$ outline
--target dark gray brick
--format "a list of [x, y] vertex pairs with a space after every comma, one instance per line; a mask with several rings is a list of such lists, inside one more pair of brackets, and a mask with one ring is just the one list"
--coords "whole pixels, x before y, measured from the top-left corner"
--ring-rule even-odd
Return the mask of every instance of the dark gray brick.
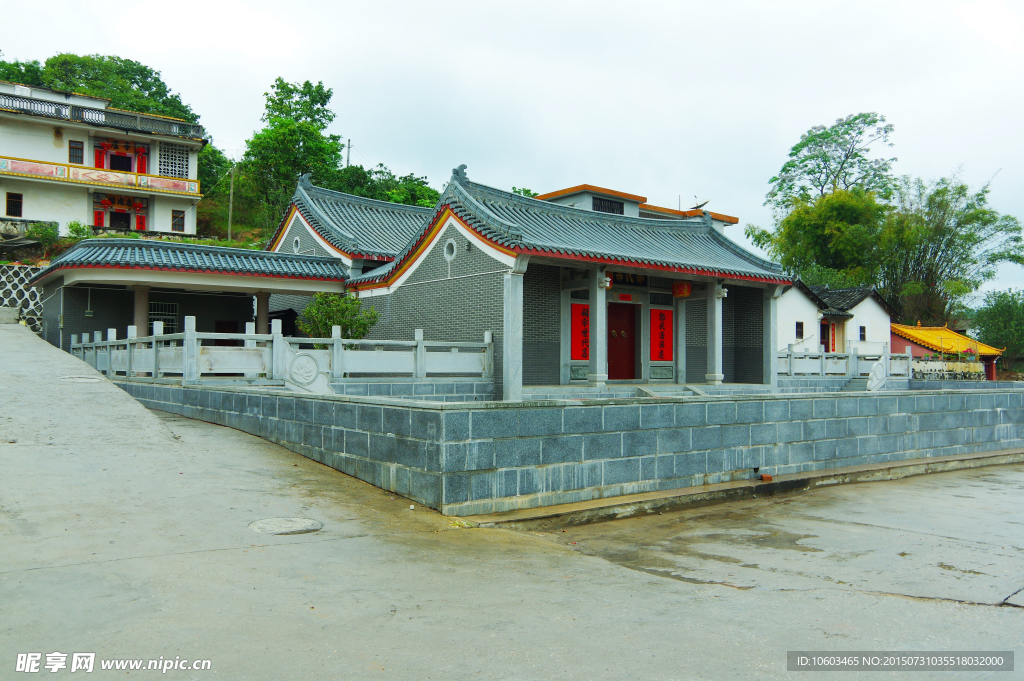
[[444, 430], [444, 439], [447, 441], [454, 441], [465, 440], [469, 438], [470, 430], [470, 412], [458, 411], [445, 411], [443, 416]]
[[662, 405], [645, 405], [641, 406], [640, 427], [645, 429], [668, 428], [674, 426], [675, 420], [675, 407], [671, 404], [666, 404]]
[[519, 410], [519, 422], [518, 435], [523, 436], [539, 436], [560, 434], [562, 430], [561, 408], [549, 408], [545, 409], [527, 409]]
[[611, 459], [603, 462], [603, 482], [605, 486], [639, 481], [640, 477], [640, 473], [639, 458], [627, 458], [623, 459]]
[[702, 426], [707, 424], [706, 403], [702, 402], [697, 403], [681, 404], [676, 404], [676, 413], [675, 422], [678, 427], [689, 426]]
[[499, 468], [508, 468], [532, 465], [539, 465], [541, 461], [541, 445], [539, 437], [526, 439], [513, 438], [511, 439], [498, 440], [494, 442], [495, 454], [495, 466]]
[[638, 429], [640, 424], [640, 415], [639, 406], [609, 406], [604, 408], [604, 424], [603, 426], [605, 431], [625, 431]]
[[764, 421], [788, 421], [790, 417], [790, 406], [788, 400], [774, 399], [765, 400], [764, 407]]
[[572, 407], [563, 409], [564, 433], [579, 433], [598, 432], [602, 430], [602, 407]]
[[588, 460], [611, 458], [620, 458], [622, 455], [622, 433], [596, 433], [584, 435], [584, 458]]
[[391, 433], [398, 436], [409, 436], [411, 433], [411, 413], [409, 409], [405, 408], [397, 408], [385, 407], [383, 410], [383, 431], [386, 433]]
[[734, 425], [732, 426], [722, 426], [722, 445], [725, 447], [736, 447], [741, 446], [746, 447], [750, 445], [750, 425]]
[[694, 428], [691, 432], [692, 446], [694, 450], [709, 450], [717, 448], [721, 446], [722, 439], [721, 426], [706, 426], [701, 428]]
[[855, 397], [849, 398], [841, 398], [837, 400], [837, 416], [844, 417], [857, 416], [859, 413], [859, 399]]
[[658, 450], [658, 443], [657, 432], [647, 431], [629, 431], [622, 433], [623, 443], [623, 457], [633, 457], [651, 455], [656, 454]]
[[357, 416], [358, 428], [368, 432], [379, 433], [383, 431], [382, 407], [357, 405]]
[[732, 424], [736, 422], [736, 402], [709, 402], [707, 405], [707, 424]]
[[488, 409], [470, 412], [471, 424], [471, 438], [480, 439], [506, 437], [511, 437], [518, 433], [518, 415], [516, 409]]
[[541, 464], [560, 463], [572, 461], [581, 461], [583, 457], [583, 435], [565, 435], [557, 437], [546, 437], [541, 439]]
[[804, 420], [813, 418], [814, 414], [814, 405], [813, 400], [805, 399], [793, 400], [789, 401], [790, 411], [790, 418], [793, 420]]
[[668, 454], [684, 452], [691, 450], [691, 428], [673, 428], [659, 430], [657, 434], [658, 438], [658, 449], [659, 453]]
[[737, 411], [736, 420], [737, 423], [761, 423], [764, 419], [764, 402], [755, 400], [738, 402], [736, 406]]
[[835, 418], [837, 409], [836, 406], [836, 399], [832, 398], [817, 398], [813, 400], [813, 418], [817, 419], [826, 418]]
[[762, 423], [758, 424], [754, 424], [750, 426], [750, 441], [752, 445], [775, 444], [779, 442], [778, 433], [778, 424], [774, 423]]

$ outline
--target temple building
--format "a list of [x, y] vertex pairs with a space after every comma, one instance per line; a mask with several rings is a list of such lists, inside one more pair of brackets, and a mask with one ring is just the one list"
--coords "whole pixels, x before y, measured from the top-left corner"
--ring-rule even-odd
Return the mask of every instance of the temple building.
[[[476, 341], [487, 331], [494, 332], [496, 392], [509, 400], [522, 399], [524, 386], [576, 386], [600, 389], [617, 383], [674, 384], [776, 384], [777, 301], [791, 280], [778, 265], [747, 252], [723, 233], [737, 218], [696, 209], [684, 211], [650, 205], [644, 197], [585, 184], [532, 198], [471, 182], [462, 166], [456, 169], [437, 205], [428, 209], [381, 202], [317, 188], [302, 177], [291, 206], [267, 248], [272, 251], [339, 258], [348, 271], [347, 288], [381, 315], [370, 337], [385, 339], [412, 338], [414, 329], [423, 329], [429, 340]], [[271, 314], [285, 304], [303, 302], [272, 296]]]

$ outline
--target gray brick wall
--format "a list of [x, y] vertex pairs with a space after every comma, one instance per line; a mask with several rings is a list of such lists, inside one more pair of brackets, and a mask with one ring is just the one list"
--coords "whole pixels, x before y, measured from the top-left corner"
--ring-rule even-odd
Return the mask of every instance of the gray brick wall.
[[[482, 342], [485, 330], [493, 332], [494, 352], [494, 380], [496, 394], [502, 393], [501, 374], [504, 284], [501, 271], [507, 268], [486, 254], [455, 229], [450, 228], [437, 237], [438, 242], [403, 285], [389, 295], [362, 298], [363, 304], [378, 310], [380, 319], [370, 332], [369, 339], [413, 340], [415, 329], [424, 329], [425, 340]], [[450, 238], [456, 242], [457, 255], [450, 263], [444, 256], [444, 246]]]
[[279, 250], [284, 253], [294, 253], [293, 247], [294, 239], [298, 236], [300, 244], [300, 252], [307, 255], [326, 256], [336, 256], [335, 253], [329, 252], [320, 245], [310, 234], [302, 222], [300, 217], [296, 214], [287, 230], [285, 236], [281, 243]]
[[739, 286], [730, 284], [728, 288], [728, 297], [723, 300], [723, 383], [763, 383], [763, 289]]
[[707, 301], [703, 299], [686, 300], [685, 334], [686, 340], [686, 383], [704, 383], [707, 372]]
[[560, 267], [545, 265], [530, 265], [524, 275], [523, 380], [524, 385], [558, 385], [560, 381], [560, 328], [561, 298]]

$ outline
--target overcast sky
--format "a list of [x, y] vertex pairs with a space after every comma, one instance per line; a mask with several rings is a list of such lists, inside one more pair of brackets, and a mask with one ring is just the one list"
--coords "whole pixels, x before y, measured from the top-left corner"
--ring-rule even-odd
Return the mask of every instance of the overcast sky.
[[[264, 93], [274, 79], [322, 81], [334, 90], [332, 131], [353, 140], [352, 163], [385, 164], [399, 174], [420, 173], [439, 189], [457, 164], [466, 163], [471, 180], [503, 188], [525, 187], [544, 192], [587, 182], [645, 196], [650, 202], [672, 207], [710, 198], [709, 209], [740, 217], [730, 235], [743, 243], [743, 224], [770, 225], [770, 213], [762, 205], [768, 180], [785, 161], [787, 151], [808, 128], [860, 111], [877, 111], [895, 126], [896, 172], [934, 179], [956, 170], [973, 186], [992, 180], [991, 205], [1024, 220], [1024, 142], [1021, 135], [1024, 59], [1024, 3], [999, 0], [673, 2], [357, 2], [253, 2], [240, 0], [158, 3], [12, 3], [5, 12], [8, 27], [0, 40], [5, 59], [44, 59], [58, 52], [115, 54], [149, 64], [197, 112], [216, 144], [236, 158], [259, 123]], [[992, 287], [1024, 286], [1024, 270], [1006, 267]]]

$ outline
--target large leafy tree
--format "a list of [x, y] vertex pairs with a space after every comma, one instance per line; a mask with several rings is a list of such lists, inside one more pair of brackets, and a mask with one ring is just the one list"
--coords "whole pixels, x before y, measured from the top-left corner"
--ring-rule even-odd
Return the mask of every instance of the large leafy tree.
[[1015, 217], [1001, 214], [988, 205], [989, 184], [975, 191], [955, 176], [931, 183], [905, 177], [896, 185], [895, 204], [879, 236], [876, 248], [879, 264], [875, 282], [896, 305], [904, 322], [909, 323], [920, 320], [930, 323], [944, 323], [959, 312], [965, 298], [995, 276], [998, 264], [1006, 262], [1024, 264], [1024, 242], [1021, 235], [1021, 224]]
[[799, 274], [808, 283], [859, 285], [873, 280], [878, 256], [876, 246], [887, 211], [886, 207], [878, 203], [872, 193], [855, 187], [851, 190], [838, 189], [810, 200], [799, 198], [793, 201], [789, 214], [784, 217], [773, 232], [749, 225], [746, 232], [755, 244], [766, 251], [789, 271]]
[[264, 93], [265, 101], [265, 110], [261, 120], [269, 122], [276, 118], [283, 118], [299, 122], [310, 123], [322, 131], [334, 120], [336, 115], [328, 106], [333, 95], [333, 90], [324, 86], [322, 81], [314, 85], [309, 81], [302, 83], [289, 83], [278, 77], [271, 87], [271, 91]]
[[784, 214], [798, 201], [809, 202], [815, 198], [839, 190], [850, 190], [858, 188], [887, 199], [892, 189], [891, 167], [896, 158], [872, 158], [870, 154], [873, 146], [892, 146], [889, 139], [894, 127], [886, 122], [885, 117], [876, 113], [858, 113], [839, 119], [831, 126], [816, 125], [802, 135], [800, 141], [790, 150], [788, 159], [777, 175], [769, 180], [770, 188], [764, 205], [770, 205], [777, 213]]
[[439, 192], [429, 186], [426, 178], [413, 175], [397, 176], [382, 163], [368, 170], [360, 166], [350, 166], [340, 169], [333, 184], [329, 185], [331, 189], [378, 200], [427, 207], [434, 207], [439, 197]]
[[994, 291], [986, 294], [983, 305], [974, 313], [972, 333], [982, 342], [991, 346], [1005, 349], [1001, 359], [1004, 368], [1011, 369], [1015, 361], [1024, 357], [1024, 291], [1012, 290]]

